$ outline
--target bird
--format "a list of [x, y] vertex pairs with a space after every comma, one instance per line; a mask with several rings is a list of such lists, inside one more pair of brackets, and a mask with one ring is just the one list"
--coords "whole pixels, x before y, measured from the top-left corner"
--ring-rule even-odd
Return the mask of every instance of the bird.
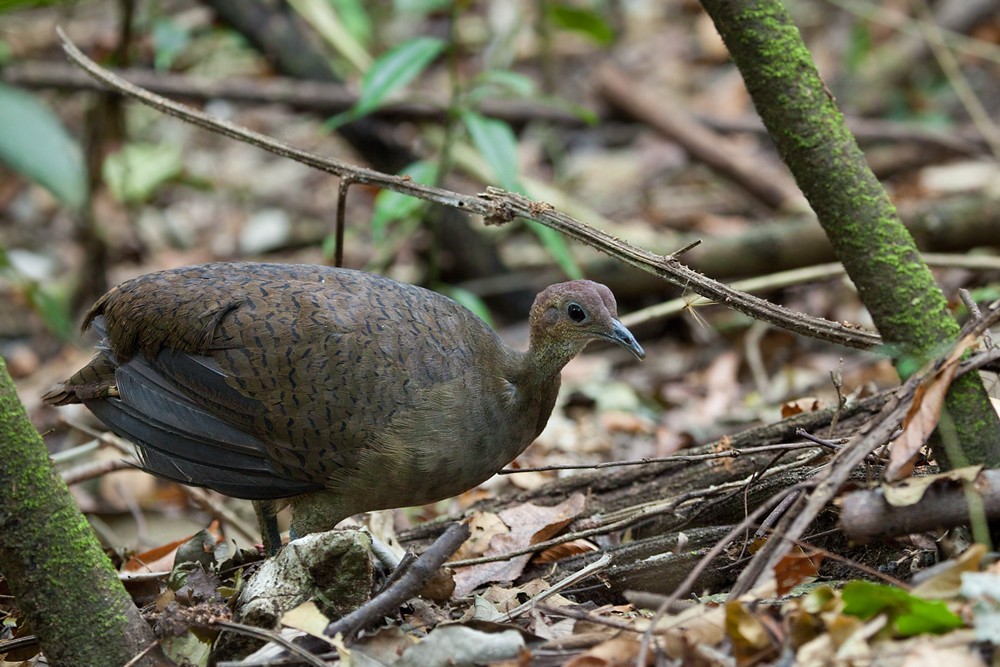
[[618, 318], [616, 300], [608, 287], [585, 279], [554, 284], [537, 295], [530, 311], [530, 339], [527, 351], [512, 350], [479, 316], [442, 294], [363, 271], [323, 266], [243, 262], [219, 262], [148, 273], [111, 288], [85, 315], [83, 329], [92, 327], [100, 337], [93, 360], [42, 397], [50, 405], [82, 403], [112, 431], [136, 445], [139, 465], [150, 473], [173, 481], [255, 501], [268, 553], [280, 547], [274, 513], [291, 505], [291, 534], [296, 537], [332, 529], [340, 521], [361, 512], [427, 504], [458, 495], [490, 478], [527, 448], [545, 427], [556, 401], [561, 369], [592, 340], [610, 341], [643, 360], [645, 351]]

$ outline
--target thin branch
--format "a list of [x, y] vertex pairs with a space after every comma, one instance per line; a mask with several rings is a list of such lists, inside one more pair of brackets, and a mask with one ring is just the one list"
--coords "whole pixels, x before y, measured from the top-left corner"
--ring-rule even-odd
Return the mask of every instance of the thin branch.
[[508, 468], [500, 470], [497, 474], [504, 475], [531, 472], [542, 472], [566, 470], [584, 470], [664, 463], [691, 462], [729, 458], [736, 458], [746, 455], [769, 451], [787, 451], [814, 448], [818, 445], [838, 450], [838, 446], [827, 441], [821, 441], [816, 443], [800, 443], [778, 444], [693, 455], [677, 455], [661, 457], [648, 457], [636, 460], [611, 461], [592, 464], [572, 464], [529, 467], [512, 469]]
[[611, 554], [605, 553], [600, 558], [577, 571], [572, 573], [544, 590], [534, 597], [504, 614], [498, 622], [504, 623], [509, 622], [534, 608], [544, 600], [606, 569], [612, 562]]
[[278, 632], [236, 622], [219, 620], [205, 624], [208, 628], [225, 630], [277, 644], [307, 664], [316, 667], [327, 667], [328, 663], [307, 649], [287, 639]]
[[348, 190], [354, 181], [351, 177], [347, 176], [340, 179], [338, 194], [335, 237], [334, 267], [343, 267], [345, 223], [345, 215]]

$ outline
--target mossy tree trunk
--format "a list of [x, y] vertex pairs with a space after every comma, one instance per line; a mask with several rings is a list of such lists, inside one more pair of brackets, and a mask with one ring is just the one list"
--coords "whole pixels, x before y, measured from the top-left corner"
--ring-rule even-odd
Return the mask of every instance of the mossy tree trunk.
[[[62, 479], [51, 466], [44, 443], [28, 419], [2, 358], [0, 358], [0, 464], [0, 568], [38, 639], [50, 665], [81, 667], [109, 667], [126, 663], [153, 643], [155, 638], [118, 579], [93, 532]], [[160, 651], [152, 650], [137, 664], [146, 666], [167, 664]]]
[[[791, 170], [888, 346], [902, 377], [914, 372], [939, 346], [954, 339], [960, 328], [947, 309], [947, 303], [883, 187], [873, 174], [815, 66], [802, 38], [781, 0], [702, 0], [742, 75], [756, 107], [781, 156]], [[954, 382], [946, 400], [946, 411], [955, 429], [940, 440], [947, 442], [949, 437], [960, 445], [960, 450], [935, 445], [935, 456], [945, 467], [977, 462], [995, 467], [1000, 463], [1000, 425], [977, 375], [969, 374]]]

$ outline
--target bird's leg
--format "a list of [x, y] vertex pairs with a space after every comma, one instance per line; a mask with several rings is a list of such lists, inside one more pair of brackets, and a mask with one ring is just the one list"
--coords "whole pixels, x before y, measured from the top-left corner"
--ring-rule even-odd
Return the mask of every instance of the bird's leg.
[[277, 555], [282, 545], [280, 533], [277, 522], [276, 515], [277, 509], [274, 502], [269, 501], [252, 501], [254, 507], [262, 537], [266, 555], [270, 557]]

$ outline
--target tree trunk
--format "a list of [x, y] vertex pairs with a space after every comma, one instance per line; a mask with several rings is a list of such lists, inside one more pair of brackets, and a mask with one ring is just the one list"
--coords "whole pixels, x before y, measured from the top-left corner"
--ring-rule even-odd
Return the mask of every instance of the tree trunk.
[[[44, 443], [28, 419], [3, 361], [0, 357], [0, 486], [0, 568], [39, 641], [50, 664], [58, 666], [99, 667], [123, 665], [155, 642], [150, 626], [144, 621], [119, 580], [66, 485], [51, 466]], [[155, 649], [135, 664], [147, 666], [168, 664], [160, 651]]]

